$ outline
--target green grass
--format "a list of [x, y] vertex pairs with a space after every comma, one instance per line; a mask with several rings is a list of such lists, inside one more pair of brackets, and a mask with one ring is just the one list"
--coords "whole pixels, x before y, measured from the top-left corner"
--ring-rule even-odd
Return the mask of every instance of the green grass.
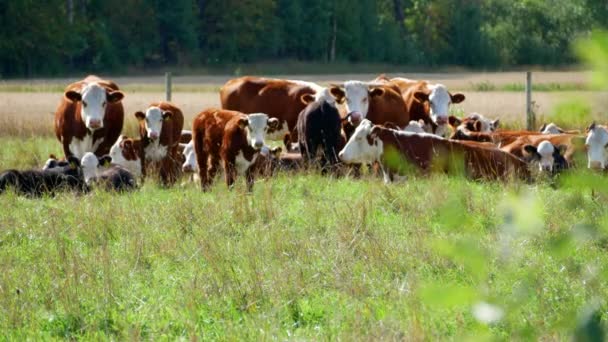
[[[484, 338], [493, 340], [570, 339], [587, 311], [592, 310], [605, 328], [608, 291], [608, 183], [603, 176], [562, 177], [556, 188], [542, 182], [533, 185], [474, 182], [440, 175], [417, 178], [389, 186], [368, 175], [361, 180], [324, 178], [312, 172], [256, 181], [253, 194], [246, 194], [243, 178], [238, 179], [236, 188], [229, 192], [220, 178], [208, 194], [193, 185], [162, 190], [152, 181], [135, 193], [122, 195], [98, 192], [83, 196], [68, 194], [36, 200], [21, 198], [9, 193], [0, 196], [0, 332], [6, 340], [82, 339], [151, 340], [199, 337], [204, 340], [262, 340], [266, 339], [329, 340], [456, 340]], [[59, 144], [52, 139], [1, 138], [0, 164], [3, 168], [36, 166], [48, 153], [59, 151]], [[475, 319], [472, 309], [479, 302], [488, 302], [505, 312], [501, 320], [490, 325]], [[33, 157], [23, 158], [24, 151], [32, 150]]]

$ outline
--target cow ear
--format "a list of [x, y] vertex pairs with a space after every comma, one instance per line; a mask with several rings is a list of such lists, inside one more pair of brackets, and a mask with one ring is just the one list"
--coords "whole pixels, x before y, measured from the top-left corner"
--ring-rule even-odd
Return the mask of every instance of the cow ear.
[[276, 118], [270, 118], [267, 123], [269, 130], [273, 131], [279, 129], [280, 123], [278, 119]]
[[173, 117], [173, 113], [170, 111], [165, 111], [162, 116], [163, 120], [165, 121], [169, 121]]
[[448, 118], [448, 122], [451, 126], [455, 127], [459, 126], [462, 122], [462, 120], [457, 117], [453, 115], [450, 115]]
[[238, 122], [238, 124], [240, 128], [244, 128], [248, 126], [248, 119], [246, 118], [240, 118]]
[[138, 111], [134, 113], [134, 115], [139, 121], [143, 121], [145, 118], [146, 117], [144, 113], [140, 111]]
[[72, 90], [65, 92], [64, 96], [73, 102], [77, 102], [82, 100], [82, 97], [80, 93]]
[[311, 94], [305, 94], [300, 97], [300, 101], [305, 105], [307, 105], [310, 103], [315, 101], [315, 99], [313, 95]]
[[67, 159], [69, 165], [71, 169], [75, 169], [79, 167], [80, 165], [80, 160], [77, 158], [73, 156], [69, 156]]
[[460, 93], [455, 93], [457, 94], [450, 94], [451, 100], [451, 102], [455, 104], [463, 102], [465, 99], [465, 95]]
[[547, 124], [546, 123], [542, 123], [544, 124], [540, 127], [539, 132], [543, 132], [546, 128]]
[[99, 165], [103, 166], [104, 167], [109, 167], [111, 163], [112, 159], [109, 155], [104, 155], [103, 157], [99, 158]]
[[482, 122], [478, 120], [476, 121], [475, 121], [474, 125], [475, 131], [480, 132], [482, 131]]
[[429, 94], [425, 92], [419, 91], [418, 91], [414, 93], [414, 99], [419, 102], [422, 103], [427, 102], [429, 99]]
[[330, 94], [335, 98], [337, 103], [341, 105], [344, 101], [345, 97], [345, 93], [343, 89], [341, 87], [337, 86], [331, 86], [329, 90]]
[[107, 101], [110, 103], [115, 103], [120, 101], [124, 98], [124, 94], [120, 91], [113, 91], [107, 93]]
[[596, 124], [594, 120], [591, 125], [587, 127], [586, 131], [588, 132], [595, 129]]
[[378, 96], [382, 96], [385, 92], [386, 91], [382, 88], [378, 87], [373, 87], [369, 92], [370, 96], [373, 97]]
[[271, 154], [278, 158], [282, 152], [282, 148], [279, 146], [278, 146], [271, 149], [270, 150]]
[[497, 119], [492, 122], [494, 128], [497, 129], [499, 127], [500, 123], [500, 119]]
[[524, 146], [524, 151], [536, 158], [538, 155], [537, 148], [534, 146], [529, 144]]

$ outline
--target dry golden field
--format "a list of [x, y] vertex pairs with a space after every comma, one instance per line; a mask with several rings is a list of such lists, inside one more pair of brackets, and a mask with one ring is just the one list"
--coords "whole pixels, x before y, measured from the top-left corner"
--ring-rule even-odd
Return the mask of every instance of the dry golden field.
[[[521, 126], [525, 121], [525, 95], [523, 91], [504, 88], [522, 86], [525, 79], [525, 72], [507, 72], [503, 73], [406, 74], [392, 74], [388, 76], [398, 76], [416, 79], [426, 79], [446, 84], [451, 90], [463, 92], [467, 97], [466, 101], [453, 108], [459, 113], [477, 112], [492, 117], [500, 118], [514, 126]], [[66, 78], [61, 79], [12, 80], [0, 82], [0, 134], [24, 136], [44, 134], [52, 134], [53, 113], [59, 101], [64, 86], [76, 79]], [[564, 91], [535, 91], [532, 97], [540, 120], [549, 120], [554, 107], [561, 102], [576, 99], [588, 104], [594, 117], [601, 119], [608, 104], [608, 97], [606, 92], [578, 90], [579, 85], [583, 88], [588, 74], [584, 72], [535, 72], [532, 80], [536, 84], [555, 86], [564, 85]], [[186, 117], [186, 129], [193, 117], [204, 108], [212, 106], [219, 106], [218, 88], [232, 76], [175, 76], [173, 80], [173, 102], [181, 107]], [[127, 113], [126, 134], [132, 134], [135, 123], [132, 113], [145, 108], [150, 102], [164, 99], [164, 76], [156, 77], [112, 77], [127, 94], [123, 102]], [[345, 75], [278, 75], [277, 78], [300, 79], [327, 84], [351, 79], [372, 80], [377, 74], [347, 74]]]

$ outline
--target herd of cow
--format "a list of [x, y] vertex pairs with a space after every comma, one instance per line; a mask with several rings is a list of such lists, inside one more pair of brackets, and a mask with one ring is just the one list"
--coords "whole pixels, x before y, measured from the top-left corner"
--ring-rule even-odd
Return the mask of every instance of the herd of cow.
[[[11, 186], [20, 194], [37, 196], [63, 189], [85, 192], [96, 186], [119, 191], [137, 188], [137, 180], [154, 173], [165, 187], [172, 185], [184, 174], [197, 175], [204, 191], [212, 184], [221, 163], [227, 185], [232, 186], [237, 175], [245, 176], [248, 189], [252, 188], [255, 174], [273, 175], [274, 170], [304, 168], [316, 165], [325, 173], [340, 175], [347, 169], [356, 177], [361, 165], [371, 165], [374, 172], [381, 172], [386, 183], [408, 173], [453, 172], [457, 169], [471, 179], [532, 179], [534, 170], [551, 175], [574, 166], [574, 154], [586, 154], [589, 168], [605, 170], [608, 164], [608, 127], [592, 123], [585, 132], [563, 130], [553, 124], [543, 125], [540, 131], [499, 130], [499, 120], [490, 120], [476, 113], [460, 118], [448, 114], [450, 104], [465, 101], [464, 94], [450, 93], [444, 85], [381, 75], [371, 82], [350, 81], [325, 87], [310, 82], [252, 77], [242, 77], [228, 81], [220, 90], [221, 108], [205, 109], [193, 119], [191, 130], [184, 130], [184, 115], [176, 105], [168, 102], [154, 102], [144, 111], [134, 113], [139, 123], [139, 138], [129, 138], [121, 135], [124, 120], [123, 93], [114, 82], [91, 76], [67, 86], [55, 115], [55, 133], [63, 148], [64, 158], [51, 157], [40, 170], [9, 170], [0, 174], [0, 193]], [[284, 148], [267, 146], [267, 140], [283, 139]]]

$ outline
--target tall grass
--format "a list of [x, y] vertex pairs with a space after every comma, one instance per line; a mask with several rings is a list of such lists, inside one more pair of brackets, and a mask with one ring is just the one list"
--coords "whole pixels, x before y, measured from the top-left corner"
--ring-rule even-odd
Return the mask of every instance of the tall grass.
[[[312, 172], [299, 174], [281, 174], [272, 179], [257, 181], [253, 193], [247, 194], [242, 177], [231, 192], [219, 178], [209, 193], [201, 193], [196, 185], [163, 189], [151, 181], [135, 193], [120, 195], [98, 192], [83, 196], [68, 194], [37, 200], [21, 198], [9, 193], [0, 196], [0, 293], [0, 330], [5, 339], [193, 339], [248, 340], [271, 339], [331, 339], [356, 340], [489, 338], [494, 339], [567, 339], [573, 337], [580, 322], [596, 327], [586, 312], [603, 315], [607, 291], [608, 188], [593, 186], [606, 180], [593, 175], [572, 178], [565, 176], [555, 185], [541, 183], [534, 185], [473, 182], [452, 176], [410, 177], [405, 182], [387, 186], [371, 175], [359, 180], [324, 177]], [[51, 139], [21, 140], [4, 139], [0, 165], [34, 166], [59, 144]], [[25, 162], [19, 157], [24, 149], [37, 156]]]

